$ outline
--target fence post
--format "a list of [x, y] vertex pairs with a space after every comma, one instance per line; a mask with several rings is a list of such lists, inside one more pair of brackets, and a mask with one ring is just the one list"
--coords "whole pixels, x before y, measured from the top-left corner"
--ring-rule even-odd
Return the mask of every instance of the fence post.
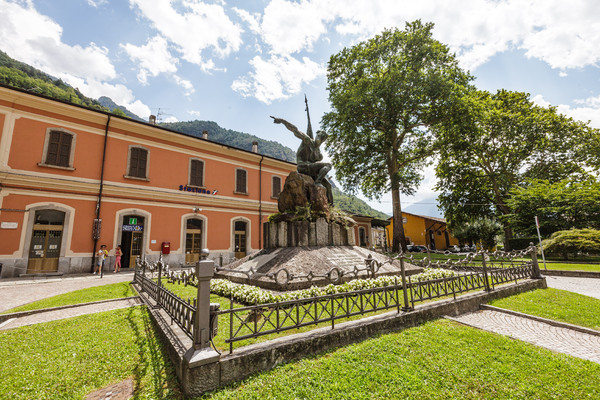
[[537, 257], [537, 249], [535, 245], [531, 242], [530, 243], [530, 251], [532, 262], [533, 269], [532, 274], [532, 278], [535, 279], [542, 279], [543, 277], [541, 274]]
[[410, 311], [414, 309], [413, 307], [409, 307], [408, 304], [407, 286], [406, 281], [406, 276], [404, 262], [404, 257], [402, 253], [400, 256], [400, 261], [401, 273], [403, 289], [404, 302], [404, 306], [402, 307], [402, 311]]
[[485, 260], [486, 252], [484, 251], [481, 252], [482, 258], [482, 265], [484, 276], [484, 281], [485, 291], [490, 292], [491, 290], [489, 285], [487, 269], [486, 264], [486, 258]]
[[197, 286], [197, 303], [194, 321], [193, 338], [193, 346], [186, 352], [184, 357], [190, 368], [192, 368], [218, 361], [220, 358], [220, 354], [210, 347], [211, 334], [210, 289], [210, 281], [214, 274], [215, 263], [211, 260], [206, 259], [208, 255], [208, 249], [202, 249], [201, 254], [202, 260], [197, 262], [196, 269], [196, 273], [198, 281]]

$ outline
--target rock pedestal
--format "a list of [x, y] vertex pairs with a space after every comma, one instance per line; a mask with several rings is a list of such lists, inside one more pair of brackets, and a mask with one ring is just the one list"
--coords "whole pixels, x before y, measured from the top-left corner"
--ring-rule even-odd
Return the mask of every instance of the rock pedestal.
[[297, 171], [292, 171], [286, 179], [283, 189], [279, 196], [278, 203], [278, 208], [280, 213], [290, 212], [294, 212], [297, 207], [305, 207], [310, 204], [312, 211], [318, 212], [329, 213], [330, 206], [327, 199], [327, 192], [325, 187], [315, 185], [313, 178], [307, 175], [298, 173]]
[[353, 226], [346, 226], [333, 222], [329, 222], [324, 218], [319, 218], [316, 222], [300, 221], [267, 222], [263, 225], [264, 229], [264, 248], [316, 246], [351, 246], [355, 245], [355, 239]]

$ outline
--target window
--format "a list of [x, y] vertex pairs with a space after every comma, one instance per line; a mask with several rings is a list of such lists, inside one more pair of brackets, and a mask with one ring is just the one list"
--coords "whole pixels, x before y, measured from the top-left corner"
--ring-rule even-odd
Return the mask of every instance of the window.
[[278, 176], [273, 176], [272, 179], [272, 197], [274, 198], [278, 198], [281, 192], [281, 178]]
[[72, 169], [73, 159], [73, 154], [75, 138], [74, 134], [65, 130], [59, 129], [50, 129], [47, 132], [44, 150], [43, 161], [40, 165], [67, 168]]
[[191, 159], [190, 161], [189, 186], [196, 186], [200, 187], [204, 186], [204, 161], [196, 159]]
[[135, 147], [131, 146], [129, 150], [128, 173], [128, 177], [135, 178], [146, 179], [147, 177], [148, 150], [141, 147]]
[[237, 168], [239, 169], [236, 169], [236, 180], [235, 193], [247, 194], [247, 171], [242, 169]]

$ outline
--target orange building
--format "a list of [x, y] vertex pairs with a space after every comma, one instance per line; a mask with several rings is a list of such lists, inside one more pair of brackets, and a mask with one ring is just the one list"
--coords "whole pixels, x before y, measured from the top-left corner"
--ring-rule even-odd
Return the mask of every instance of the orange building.
[[197, 260], [201, 248], [210, 248], [210, 258], [224, 257], [225, 262], [262, 248], [262, 225], [270, 214], [277, 212], [277, 197], [288, 174], [297, 168], [295, 164], [243, 150], [168, 130], [150, 123], [143, 123], [17, 90], [0, 85], [0, 248], [1, 278], [41, 272], [76, 273], [91, 272], [94, 253], [105, 243], [109, 251], [108, 263], [114, 263], [114, 250], [119, 244], [123, 251], [122, 263], [124, 268], [133, 266], [136, 256], [145, 256], [150, 260], [156, 260], [162, 252], [166, 261], [175, 265]]
[[[425, 216], [402, 212], [404, 230], [407, 244], [422, 245], [426, 246], [432, 250], [446, 250], [448, 247], [459, 244], [459, 241], [451, 235], [447, 228], [445, 219], [441, 218]], [[391, 222], [386, 228], [386, 233], [389, 249], [392, 245], [393, 233], [393, 225]]]

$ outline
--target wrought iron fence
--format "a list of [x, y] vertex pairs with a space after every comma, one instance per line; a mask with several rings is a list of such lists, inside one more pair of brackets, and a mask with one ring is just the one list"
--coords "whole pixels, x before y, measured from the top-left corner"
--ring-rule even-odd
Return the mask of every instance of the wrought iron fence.
[[[466, 270], [472, 267], [473, 271], [451, 277], [422, 281], [414, 281], [404, 275], [404, 261], [411, 258], [401, 254], [398, 258], [402, 271], [400, 283], [397, 277], [393, 285], [301, 299], [235, 308], [231, 299], [230, 309], [211, 311], [211, 316], [220, 316], [229, 321], [229, 337], [224, 340], [233, 352], [233, 343], [245, 340], [301, 328], [312, 325], [330, 324], [333, 329], [336, 321], [349, 319], [358, 316], [393, 309], [398, 311], [414, 309], [416, 303], [452, 296], [454, 300], [458, 294], [476, 290], [494, 290], [496, 286], [530, 278], [541, 278], [535, 249], [532, 245], [528, 252], [498, 253], [477, 253], [460, 260], [443, 263], [427, 263], [428, 267], [435, 267]], [[135, 280], [171, 317], [192, 339], [194, 322], [197, 306], [196, 302], [185, 301], [161, 286], [161, 278], [164, 274], [172, 280], [180, 279], [193, 286], [196, 282], [191, 272], [176, 273], [165, 268], [163, 273], [162, 265], [158, 264], [158, 283], [145, 276], [146, 264], [143, 260], [136, 269]], [[379, 263], [373, 259], [370, 263]], [[525, 256], [532, 257], [528, 261]]]
[[[155, 301], [157, 306], [163, 308], [167, 314], [171, 317], [171, 323], [175, 322], [184, 331], [186, 335], [193, 339], [194, 321], [195, 315], [197, 308], [196, 299], [190, 300], [185, 300], [168, 290], [161, 285], [161, 279], [164, 273], [163, 270], [168, 271], [168, 266], [163, 263], [161, 258], [155, 263], [149, 263], [144, 259], [138, 257], [134, 274], [134, 281], [139, 284], [141, 290], [147, 293], [149, 297]], [[158, 283], [146, 275], [149, 270], [152, 276], [156, 270]]]

